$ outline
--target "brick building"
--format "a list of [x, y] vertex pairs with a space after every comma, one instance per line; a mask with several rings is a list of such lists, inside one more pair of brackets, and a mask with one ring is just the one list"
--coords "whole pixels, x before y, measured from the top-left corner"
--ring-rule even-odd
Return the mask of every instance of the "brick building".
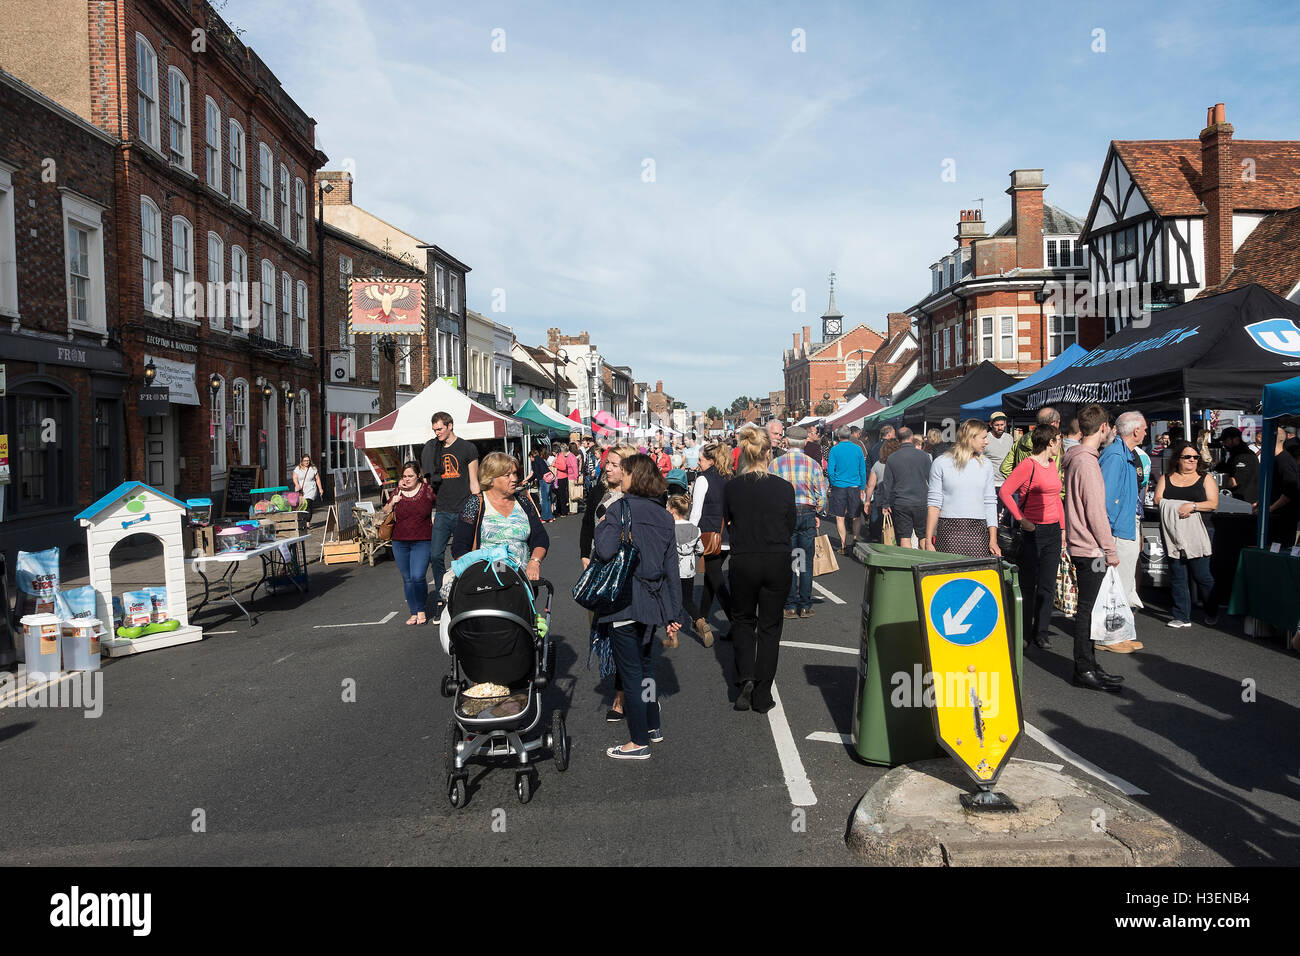
[[1087, 348], [1099, 344], [1103, 337], [1102, 322], [1079, 311], [1059, 307], [1067, 302], [1060, 290], [1087, 278], [1087, 258], [1078, 238], [1084, 227], [1079, 219], [1045, 202], [1042, 169], [1019, 169], [1011, 172], [1012, 217], [990, 236], [986, 234], [982, 210], [961, 210], [953, 251], [931, 266], [931, 292], [906, 312], [916, 322], [920, 351], [920, 374], [917, 380], [944, 388], [987, 359], [1011, 375], [1022, 377], [1037, 370], [1076, 341]]
[[820, 405], [827, 403], [834, 405], [843, 401], [869, 361], [884, 340], [880, 334], [865, 324], [859, 324], [843, 332], [844, 318], [835, 305], [833, 278], [828, 308], [822, 317], [822, 342], [811, 343], [811, 326], [803, 326], [802, 339], [794, 332], [792, 349], [783, 352], [784, 394], [790, 417], [798, 419], [808, 416]]
[[125, 365], [119, 341], [117, 246], [117, 225], [113, 219], [116, 140], [8, 74], [0, 70], [0, 361], [7, 385], [0, 401], [0, 433], [9, 436], [10, 483], [0, 486], [0, 548], [12, 562], [17, 550], [72, 545], [84, 540], [84, 533], [71, 519], [83, 507], [114, 488], [123, 480]]
[[259, 464], [266, 484], [286, 483], [290, 465], [302, 452], [317, 454], [320, 371], [313, 288], [316, 276], [308, 187], [325, 157], [315, 149], [315, 122], [290, 98], [266, 64], [240, 40], [204, 0], [51, 0], [35, 6], [4, 0], [9, 26], [0, 30], [0, 60], [15, 63], [19, 76], [118, 140], [114, 205], [119, 330], [131, 385], [153, 374], [154, 387], [167, 387], [166, 401], [141, 404], [138, 388], [126, 392], [126, 478], [137, 478], [176, 496], [209, 495], [219, 500], [229, 465]]
[[903, 396], [916, 379], [919, 369], [919, 346], [911, 326], [911, 319], [906, 313], [892, 312], [887, 315], [887, 338], [867, 362], [846, 393], [846, 397], [861, 394], [890, 405]]

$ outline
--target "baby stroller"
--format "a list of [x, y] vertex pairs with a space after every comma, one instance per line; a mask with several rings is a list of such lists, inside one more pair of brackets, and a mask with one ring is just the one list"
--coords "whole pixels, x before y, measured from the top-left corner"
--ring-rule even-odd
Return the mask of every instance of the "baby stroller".
[[[551, 750], [558, 771], [567, 770], [570, 749], [562, 710], [553, 711], [550, 730], [529, 741], [525, 737], [538, 726], [541, 716], [541, 692], [555, 676], [555, 649], [549, 634], [550, 604], [554, 587], [546, 580], [537, 581], [537, 596], [521, 571], [511, 562], [482, 560], [468, 566], [455, 581], [449, 597], [449, 642], [453, 671], [442, 678], [442, 696], [454, 699], [445, 757], [448, 799], [455, 809], [467, 804], [468, 760], [479, 753], [489, 757], [508, 757], [516, 759], [516, 789], [520, 803], [528, 803], [535, 788], [535, 771], [530, 765], [530, 753], [540, 748]], [[466, 696], [472, 686], [491, 683], [508, 690], [508, 694], [488, 698]], [[545, 589], [545, 604], [539, 613], [536, 603]]]

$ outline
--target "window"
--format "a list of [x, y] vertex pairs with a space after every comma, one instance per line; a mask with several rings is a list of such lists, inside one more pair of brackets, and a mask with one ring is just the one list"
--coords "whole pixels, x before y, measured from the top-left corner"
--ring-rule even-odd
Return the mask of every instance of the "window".
[[1073, 315], [1053, 316], [1049, 317], [1050, 327], [1050, 332], [1048, 358], [1053, 358], [1061, 355], [1064, 351], [1077, 342], [1077, 316]]
[[306, 205], [306, 187], [302, 179], [295, 179], [294, 188], [295, 229], [294, 234], [295, 240], [300, 247], [307, 248], [307, 222], [305, 213]]
[[162, 287], [161, 242], [160, 215], [156, 206], [146, 197], [141, 197], [143, 281], [143, 292], [146, 311], [159, 315], [165, 315], [167, 306], [165, 292]]
[[170, 67], [169, 72], [169, 161], [188, 170], [191, 169], [190, 157], [191, 151], [190, 136], [189, 83], [183, 75], [176, 67]]
[[217, 190], [222, 191], [222, 164], [221, 119], [219, 108], [211, 97], [206, 97], [205, 146], [205, 166], [208, 185]]
[[137, 86], [137, 128], [140, 139], [157, 149], [159, 148], [159, 131], [157, 77], [157, 60], [153, 48], [140, 34], [136, 34]]
[[270, 148], [265, 144], [259, 144], [259, 185], [260, 215], [263, 220], [274, 225], [274, 208], [272, 160], [272, 154]]
[[193, 279], [193, 234], [191, 224], [182, 217], [174, 217], [172, 221], [172, 286], [173, 316], [193, 321], [196, 313]]
[[932, 276], [932, 293], [940, 292], [941, 284], [941, 276], [938, 266], [931, 266]]
[[399, 359], [398, 368], [398, 384], [404, 386], [410, 386], [411, 380], [410, 336], [398, 336]]
[[238, 122], [232, 118], [229, 122], [228, 149], [229, 194], [231, 201], [247, 209], [245, 170], [246, 166], [244, 131]]
[[937, 330], [932, 332], [932, 338], [930, 362], [931, 371], [937, 370], [939, 366], [940, 334]]
[[232, 416], [234, 432], [233, 438], [234, 452], [238, 459], [238, 463], [242, 465], [249, 465], [249, 430], [247, 410], [248, 406], [249, 387], [247, 381], [240, 379], [236, 379], [233, 386], [232, 398], [233, 412]]
[[355, 380], [356, 372], [355, 335], [347, 331], [347, 322], [344, 320], [339, 322], [339, 350], [347, 355], [349, 363], [349, 377]]
[[1118, 261], [1135, 258], [1137, 253], [1137, 231], [1135, 226], [1117, 231], [1113, 235], [1113, 260]]
[[1016, 320], [1015, 316], [1001, 316], [1000, 321], [1001, 355], [1001, 361], [1014, 361], [1016, 356], [1015, 345], [1015, 328]]
[[279, 168], [279, 191], [278, 195], [279, 207], [279, 223], [282, 234], [287, 238], [292, 238], [292, 227], [290, 219], [290, 177], [288, 168], [282, 163]]
[[380, 354], [376, 336], [370, 336], [371, 342], [371, 380], [378, 383], [380, 376]]
[[102, 496], [120, 483], [122, 454], [120, 449], [121, 417], [121, 407], [118, 401], [107, 399], [95, 399], [92, 443], [93, 465], [93, 493], [97, 496]]
[[954, 345], [955, 365], [959, 366], [963, 366], [963, 350], [964, 328], [964, 321], [958, 323], [954, 328]]
[[208, 390], [211, 402], [210, 429], [211, 473], [215, 476], [223, 473], [226, 469], [225, 408], [225, 383], [222, 379], [220, 388], [215, 392]]
[[[11, 436], [11, 465], [15, 472], [8, 502], [16, 515], [77, 505], [74, 482], [76, 467], [75, 450], [78, 446], [75, 420], [70, 417], [70, 398], [68, 394], [49, 385], [33, 383], [21, 387], [10, 395], [14, 418], [7, 427]], [[62, 440], [47, 442], [41, 439], [48, 426], [48, 420], [53, 420], [55, 430]]]
[[283, 336], [283, 344], [291, 347], [293, 343], [293, 322], [292, 318], [293, 300], [293, 292], [292, 279], [286, 271], [281, 274], [281, 296], [280, 300], [282, 317], [281, 328]]
[[298, 281], [296, 289], [296, 313], [298, 328], [298, 336], [299, 350], [305, 354], [309, 351], [309, 343], [307, 309], [308, 288], [306, 282]]
[[449, 307], [450, 311], [454, 314], [459, 314], [459, 296], [460, 274], [451, 273], [449, 277], [450, 284], [449, 297], [450, 298]]
[[339, 256], [339, 288], [346, 291], [348, 287], [348, 281], [352, 275], [353, 263], [351, 257]]
[[286, 401], [285, 410], [286, 418], [284, 458], [292, 463], [291, 468], [296, 468], [300, 458], [296, 452], [298, 444], [298, 426], [295, 403], [291, 401]]
[[435, 268], [436, 290], [436, 306], [442, 308], [446, 309], [446, 272], [444, 267], [440, 264], [436, 264]]
[[943, 331], [943, 368], [949, 368], [951, 365], [951, 352], [952, 328], [947, 326]]
[[311, 453], [311, 424], [309, 394], [300, 388], [298, 402], [298, 436], [299, 446], [294, 461], [300, 461], [302, 457]]
[[226, 300], [224, 282], [224, 244], [216, 233], [208, 232], [208, 281], [205, 299], [210, 325], [214, 329], [224, 329], [224, 321]]
[[232, 247], [231, 260], [231, 277], [229, 314], [232, 320], [232, 330], [237, 334], [247, 335], [251, 318], [251, 292], [248, 281], [247, 255], [242, 248], [236, 245]]
[[991, 360], [995, 359], [994, 348], [994, 318], [990, 316], [981, 317], [981, 358], [985, 360]]
[[261, 307], [260, 317], [262, 327], [260, 335], [272, 341], [276, 341], [275, 290], [276, 278], [273, 264], [268, 260], [262, 260], [261, 267], [260, 299]]
[[62, 199], [63, 224], [67, 247], [67, 264], [68, 311], [70, 324], [103, 332], [107, 329], [102, 220], [103, 207], [64, 192]]
[[1058, 265], [1057, 244], [1057, 240], [1046, 240], [1046, 265], [1050, 268], [1056, 268]]
[[0, 311], [16, 317], [18, 313], [16, 251], [15, 214], [14, 194], [12, 187], [12, 168], [0, 163]]
[[1074, 266], [1084, 266], [1085, 264], [1084, 255], [1085, 251], [1083, 242], [1076, 240], [1074, 250]]

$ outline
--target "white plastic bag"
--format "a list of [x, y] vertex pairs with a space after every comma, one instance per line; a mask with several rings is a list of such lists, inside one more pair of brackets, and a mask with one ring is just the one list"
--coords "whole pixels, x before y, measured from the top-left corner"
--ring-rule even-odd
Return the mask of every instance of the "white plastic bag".
[[1136, 639], [1135, 622], [1117, 567], [1108, 567], [1092, 613], [1091, 628], [1091, 639], [1098, 644], [1111, 645]]

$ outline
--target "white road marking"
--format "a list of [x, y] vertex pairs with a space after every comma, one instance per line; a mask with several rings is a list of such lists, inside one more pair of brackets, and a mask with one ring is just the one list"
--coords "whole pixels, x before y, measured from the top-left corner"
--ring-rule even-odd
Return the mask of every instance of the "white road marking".
[[843, 744], [846, 745], [851, 744], [851, 735], [832, 732], [815, 732], [808, 735], [806, 739], [812, 741]]
[[841, 605], [847, 603], [829, 590], [814, 580], [812, 583], [813, 588], [829, 600], [836, 604]]
[[854, 648], [847, 648], [838, 646], [821, 644], [790, 641], [780, 641], [781, 646], [786, 647], [827, 651], [852, 655], [856, 655], [860, 652]]
[[775, 743], [792, 804], [796, 806], [813, 806], [818, 802], [799, 754], [775, 684], [773, 682], [772, 691], [774, 705], [768, 715]]
[[313, 629], [352, 627], [359, 626], [370, 626], [386, 624], [399, 612], [391, 611], [382, 619], [378, 621], [319, 625], [314, 625]]
[[25, 687], [19, 688], [0, 699], [0, 709], [10, 706], [38, 691], [48, 687], [54, 687], [81, 672], [66, 672], [58, 678], [35, 683]]
[[287, 660], [297, 652], [290, 652], [290, 653], [274, 661], [272, 665], [281, 663]]
[[1064, 765], [1060, 764], [1031, 760], [1023, 758], [1011, 758], [1011, 762], [1021, 762], [1046, 768], [1059, 773], [1063, 769]]
[[1107, 772], [1054, 740], [1048, 735], [1032, 725], [1025, 723], [1024, 728], [1027, 735], [1053, 753], [1092, 776], [1103, 781], [1127, 796], [1148, 795], [1146, 791], [1123, 779]]

